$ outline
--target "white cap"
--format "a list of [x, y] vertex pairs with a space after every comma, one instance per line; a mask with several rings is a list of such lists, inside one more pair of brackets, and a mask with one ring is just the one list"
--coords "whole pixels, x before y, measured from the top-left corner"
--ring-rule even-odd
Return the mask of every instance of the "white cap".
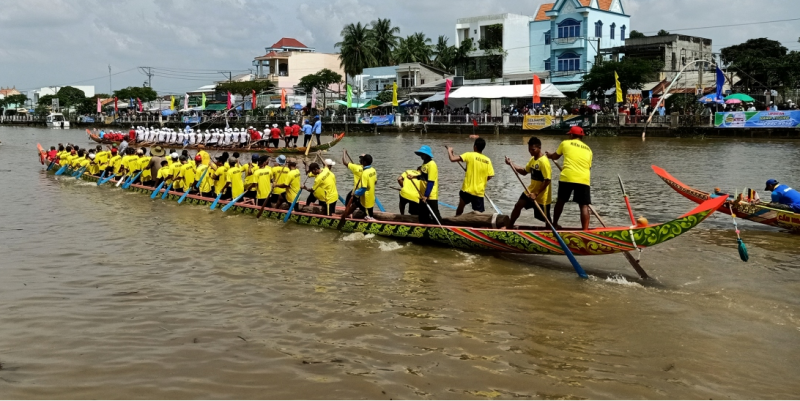
[[170, 157], [174, 159], [175, 159], [179, 158], [179, 154], [176, 152], [174, 152], [170, 154]]
[[324, 162], [327, 165], [332, 167], [336, 165], [336, 164], [337, 163], [330, 159], [325, 159]]

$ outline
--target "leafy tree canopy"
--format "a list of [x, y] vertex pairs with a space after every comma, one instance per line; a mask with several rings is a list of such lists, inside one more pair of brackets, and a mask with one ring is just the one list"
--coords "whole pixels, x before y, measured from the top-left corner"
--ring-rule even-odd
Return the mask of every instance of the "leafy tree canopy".
[[629, 35], [629, 38], [642, 38], [647, 36], [636, 30], [632, 30]]
[[244, 82], [223, 82], [218, 84], [215, 89], [219, 92], [232, 92], [230, 93], [243, 96], [250, 95], [254, 91], [257, 93], [271, 89], [276, 86], [270, 81], [246, 81]]
[[728, 69], [736, 73], [742, 81], [740, 85], [748, 89], [756, 89], [773, 88], [781, 86], [785, 88], [796, 88], [800, 79], [800, 65], [797, 51], [787, 52], [787, 48], [783, 46], [779, 42], [765, 38], [756, 38], [737, 45], [722, 48], [720, 54], [721, 59]]
[[667, 36], [671, 35], [671, 33], [665, 30], [662, 29], [658, 31], [657, 36]]
[[[56, 96], [59, 100], [60, 107], [67, 108], [77, 105], [84, 101], [86, 98], [85, 94], [82, 90], [69, 86], [61, 87]], [[41, 97], [39, 101], [41, 104]]]
[[149, 102], [157, 99], [158, 97], [156, 91], [149, 87], [128, 87], [123, 89], [117, 90], [113, 92], [114, 96], [120, 99], [134, 99], [138, 98], [143, 102]]

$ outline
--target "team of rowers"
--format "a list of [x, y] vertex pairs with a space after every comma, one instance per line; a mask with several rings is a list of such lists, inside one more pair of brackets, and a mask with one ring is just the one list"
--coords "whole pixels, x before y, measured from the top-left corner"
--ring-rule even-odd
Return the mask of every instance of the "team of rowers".
[[320, 116], [316, 116], [313, 123], [308, 120], [303, 121], [302, 126], [295, 121], [286, 122], [282, 130], [275, 123], [261, 131], [251, 126], [246, 129], [242, 128], [234, 128], [195, 130], [187, 126], [181, 131], [165, 128], [144, 127], [140, 126], [131, 128], [127, 135], [121, 132], [113, 131], [108, 132], [95, 130], [94, 134], [103, 139], [116, 142], [134, 142], [152, 145], [158, 144], [165, 145], [194, 145], [242, 147], [248, 146], [277, 148], [282, 140], [285, 147], [296, 147], [301, 131], [304, 139], [303, 146], [307, 146], [315, 134], [317, 146], [320, 144], [322, 128]]
[[[47, 156], [55, 164], [67, 166], [79, 174], [85, 173], [154, 187], [161, 186], [202, 196], [227, 200], [240, 199], [246, 204], [275, 208], [291, 205], [299, 196], [301, 189], [309, 192], [307, 205], [318, 204], [323, 215], [334, 215], [337, 202], [342, 201], [345, 205], [342, 221], [356, 210], [364, 211], [366, 221], [375, 219], [374, 208], [378, 202], [375, 192], [378, 179], [372, 155], [363, 154], [358, 157], [358, 163], [354, 163], [347, 152], [343, 153], [342, 162], [352, 174], [354, 185], [344, 200], [339, 195], [333, 170], [337, 162], [317, 156], [312, 164], [303, 159], [307, 179], [302, 181], [297, 159], [279, 155], [271, 164], [269, 156], [254, 154], [249, 162], [235, 152], [230, 155], [226, 152], [213, 160], [203, 147], [192, 157], [187, 150], [166, 152], [161, 146], [146, 148], [104, 149], [99, 145], [94, 149], [84, 149], [74, 145], [59, 145], [58, 150], [53, 146]], [[530, 138], [527, 145], [531, 158], [524, 166], [516, 165], [508, 157], [504, 161], [520, 175], [531, 175], [531, 181], [515, 205], [507, 229], [513, 228], [522, 211], [536, 207], [534, 218], [550, 222], [550, 206], [552, 201], [550, 160], [564, 159], [552, 224], [556, 227], [565, 203], [571, 198], [580, 205], [583, 230], [588, 229], [589, 222], [591, 150], [583, 141], [584, 133], [580, 127], [573, 127], [569, 132], [569, 139], [562, 142], [555, 153], [543, 153], [541, 142], [537, 137]], [[438, 167], [430, 147], [425, 145], [415, 152], [422, 162], [419, 167], [406, 171], [396, 179], [400, 185], [399, 200], [400, 212], [418, 216], [419, 222], [425, 224], [440, 224]], [[461, 215], [468, 204], [476, 212], [485, 212], [484, 199], [487, 182], [495, 176], [491, 159], [482, 153], [487, 145], [483, 138], [476, 138], [472, 151], [457, 155], [450, 146], [446, 149], [450, 162], [466, 164], [456, 215]], [[312, 176], [315, 181], [310, 188], [305, 185]]]

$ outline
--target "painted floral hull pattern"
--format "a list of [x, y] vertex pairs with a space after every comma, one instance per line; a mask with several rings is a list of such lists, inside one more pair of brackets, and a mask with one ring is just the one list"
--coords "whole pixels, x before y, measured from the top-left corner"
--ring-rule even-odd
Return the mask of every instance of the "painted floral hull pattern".
[[[445, 227], [393, 222], [371, 222], [360, 220], [348, 220], [342, 228], [342, 232], [357, 232], [410, 241], [452, 247], [469, 250], [514, 253], [559, 255], [564, 253], [551, 231], [506, 230], [456, 227]], [[694, 228], [722, 204], [722, 199], [716, 199], [677, 219], [666, 223], [631, 229], [624, 227], [592, 230], [586, 231], [561, 231], [561, 236], [572, 252], [578, 256], [603, 255], [635, 250], [630, 237], [632, 231], [636, 245], [642, 248], [654, 246], [676, 237]], [[295, 212], [290, 216], [289, 221], [299, 224], [324, 228], [337, 229], [339, 217], [328, 217]], [[213, 203], [214, 199], [190, 195], [185, 198], [183, 204], [207, 206]], [[237, 205], [230, 208], [228, 212], [256, 215], [261, 208], [250, 205]], [[261, 217], [278, 220], [284, 220], [286, 214], [286, 210], [266, 209]], [[154, 189], [136, 184], [130, 186], [128, 190], [144, 194], [152, 194]], [[176, 201], [184, 194], [172, 190], [165, 199]], [[96, 182], [98, 177], [84, 174], [83, 179]], [[220, 207], [228, 202], [220, 201]]]

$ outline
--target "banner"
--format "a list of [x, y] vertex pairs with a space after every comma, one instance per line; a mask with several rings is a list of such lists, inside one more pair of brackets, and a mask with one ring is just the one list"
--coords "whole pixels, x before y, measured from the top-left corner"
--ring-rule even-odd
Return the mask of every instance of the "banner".
[[352, 95], [353, 95], [352, 91], [352, 87], [348, 84], [346, 87], [347, 93], [346, 98], [347, 108], [351, 108], [352, 106]]
[[737, 112], [721, 112], [715, 113], [715, 119], [714, 126], [720, 128], [790, 128], [800, 126], [800, 110], [785, 111], [755, 111], [749, 112], [745, 111]]
[[392, 114], [388, 114], [390, 115], [382, 116], [374, 116], [369, 120], [369, 124], [373, 124], [381, 126], [393, 125], [395, 116]]
[[448, 104], [450, 92], [453, 84], [453, 81], [449, 79], [446, 79], [445, 93], [444, 96], [444, 105], [447, 106]]
[[227, 110], [231, 109], [232, 103], [232, 96], [230, 91], [228, 91], [227, 94], [227, 103], [226, 108]]
[[143, 112], [143, 106], [142, 102], [140, 98], [136, 98], [137, 103], [139, 112]]
[[723, 96], [723, 88], [725, 80], [724, 74], [723, 73], [721, 69], [717, 66], [716, 69], [716, 99], [721, 101], [724, 97]]
[[114, 97], [114, 109], [115, 113], [118, 112], [118, 98], [116, 97]]
[[206, 96], [204, 92], [202, 95], [202, 99], [201, 107], [204, 111], [206, 107]]
[[184, 116], [182, 119], [182, 123], [189, 124], [196, 124], [201, 122], [201, 117], [197, 116], [192, 117], [188, 116]]
[[285, 89], [281, 89], [281, 109], [285, 109], [286, 107], [286, 91]]
[[185, 94], [184, 100], [184, 104], [183, 109], [189, 109], [189, 95], [187, 94]]
[[550, 128], [552, 125], [552, 121], [553, 117], [549, 115], [525, 115], [522, 126], [523, 130], [540, 130], [546, 128]]
[[98, 114], [101, 113], [101, 100], [98, 96], [97, 101], [97, 112]]
[[257, 107], [257, 98], [255, 90], [252, 90], [252, 97], [251, 106], [251, 110], [255, 110]]
[[541, 82], [538, 76], [538, 75], [533, 74], [533, 104], [540, 104], [541, 102], [540, 93], [541, 95]]
[[623, 101], [623, 95], [620, 82], [619, 77], [616, 71], [614, 73], [616, 89], [616, 103], [622, 103]]
[[392, 91], [392, 104], [395, 108], [396, 107], [398, 106], [398, 102], [397, 83], [395, 82], [393, 82]]
[[172, 96], [170, 98], [170, 110], [174, 110], [175, 108], [175, 98], [176, 97]]

